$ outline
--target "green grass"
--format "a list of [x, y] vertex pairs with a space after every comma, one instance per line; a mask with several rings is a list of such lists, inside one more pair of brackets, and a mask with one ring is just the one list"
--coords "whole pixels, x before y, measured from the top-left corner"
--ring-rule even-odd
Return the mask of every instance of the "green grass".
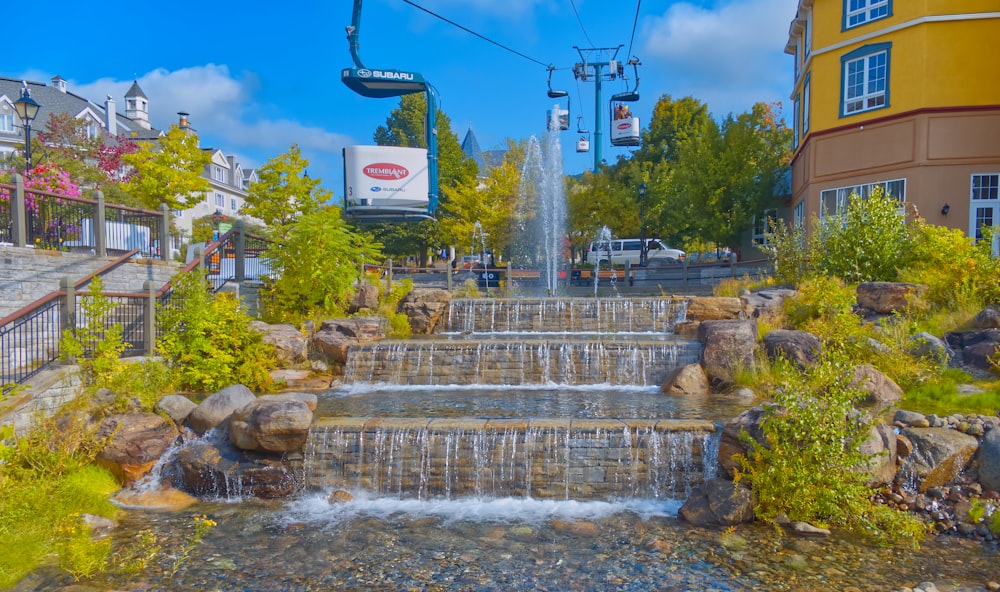
[[[987, 381], [974, 379], [966, 373], [955, 369], [948, 369], [943, 372], [939, 381], [932, 382], [910, 388], [906, 392], [902, 406], [907, 409], [927, 414], [950, 415], [957, 413], [972, 414], [995, 415], [1000, 408], [1000, 380]], [[959, 385], [973, 385], [983, 392], [966, 394], [959, 393]]]

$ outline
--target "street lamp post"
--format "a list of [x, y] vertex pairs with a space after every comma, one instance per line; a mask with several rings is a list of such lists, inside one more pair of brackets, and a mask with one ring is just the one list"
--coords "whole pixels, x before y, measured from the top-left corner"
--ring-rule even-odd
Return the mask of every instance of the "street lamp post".
[[221, 211], [217, 209], [212, 216], [213, 228], [213, 240], [218, 242], [220, 235], [220, 224], [224, 217]]
[[22, 88], [20, 98], [14, 102], [14, 107], [25, 129], [25, 176], [31, 168], [31, 143], [30, 138], [31, 128], [31, 124], [37, 115], [41, 105], [31, 98], [26, 82], [22, 81]]
[[646, 243], [645, 236], [646, 223], [645, 218], [645, 200], [647, 188], [646, 183], [642, 183], [638, 186], [639, 204], [640, 232], [640, 266], [645, 266], [647, 261], [648, 247]]

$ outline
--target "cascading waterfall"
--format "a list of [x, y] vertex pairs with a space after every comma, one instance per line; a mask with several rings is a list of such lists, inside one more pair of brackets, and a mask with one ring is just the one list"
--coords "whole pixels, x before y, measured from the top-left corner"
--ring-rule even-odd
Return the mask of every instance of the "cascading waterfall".
[[695, 420], [621, 420], [575, 421], [552, 419], [518, 420], [484, 420], [468, 418], [426, 421], [421, 419], [391, 418], [356, 420], [344, 419], [318, 422], [306, 446], [307, 483], [312, 487], [361, 489], [381, 495], [421, 499], [466, 496], [489, 497], [526, 496], [549, 499], [682, 498], [707, 474], [715, 471], [716, 426], [710, 422]]

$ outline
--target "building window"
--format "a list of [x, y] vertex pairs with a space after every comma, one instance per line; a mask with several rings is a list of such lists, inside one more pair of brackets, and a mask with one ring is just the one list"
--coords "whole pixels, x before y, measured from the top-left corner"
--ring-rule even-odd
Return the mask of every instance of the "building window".
[[[996, 227], [1000, 216], [1000, 174], [974, 174], [971, 180], [971, 230], [970, 235], [974, 237], [977, 242], [987, 237], [986, 229]], [[995, 236], [993, 248], [995, 256], [1000, 251], [1000, 247]]]
[[883, 194], [891, 197], [900, 203], [901, 213], [905, 199], [905, 178], [888, 181], [883, 181], [860, 185], [843, 187], [821, 191], [820, 208], [820, 217], [821, 221], [834, 218], [839, 218], [846, 213], [849, 198], [853, 193], [866, 200], [876, 186], [883, 190]]
[[219, 166], [213, 166], [213, 180], [221, 182], [225, 182], [225, 176], [224, 169]]
[[93, 118], [87, 117], [84, 120], [84, 124], [82, 128], [82, 131], [87, 140], [92, 140], [98, 138], [100, 133], [100, 126]]
[[810, 119], [809, 115], [810, 109], [810, 75], [807, 74], [804, 83], [802, 97], [802, 114], [801, 135], [804, 139], [809, 130]]
[[805, 200], [801, 200], [795, 207], [793, 213], [793, 229], [800, 229], [804, 228], [805, 218]]
[[844, 30], [859, 26], [872, 21], [877, 20], [891, 16], [891, 0], [845, 0]]
[[5, 101], [0, 101], [0, 132], [7, 133], [15, 133], [15, 123], [16, 113], [12, 105]]
[[233, 212], [237, 212], [238, 210], [238, 205], [237, 200], [235, 197], [231, 197], [230, 200], [230, 208]]
[[766, 246], [768, 243], [767, 238], [767, 234], [772, 231], [772, 225], [776, 224], [778, 220], [776, 209], [765, 210], [761, 215], [754, 216], [754, 223], [752, 239], [754, 244], [758, 246]]
[[220, 193], [215, 193], [215, 206], [221, 208], [225, 207], [225, 196]]
[[1000, 185], [1000, 174], [978, 174], [972, 176], [972, 200], [995, 200], [1000, 199], [1000, 191], [997, 190]]
[[888, 107], [889, 58], [891, 43], [864, 46], [842, 57], [842, 91], [841, 116]]
[[803, 34], [804, 46], [804, 60], [807, 60], [811, 52], [812, 17], [812, 12], [810, 9], [806, 14], [806, 16]]
[[799, 123], [801, 115], [801, 106], [800, 95], [796, 94], [793, 103], [793, 149], [797, 148], [799, 144], [799, 140], [801, 131], [799, 127]]

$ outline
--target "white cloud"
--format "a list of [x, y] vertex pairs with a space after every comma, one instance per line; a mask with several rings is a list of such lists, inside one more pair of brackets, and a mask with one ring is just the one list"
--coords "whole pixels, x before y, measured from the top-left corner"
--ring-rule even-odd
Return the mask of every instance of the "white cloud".
[[[149, 100], [150, 120], [154, 127], [165, 129], [178, 122], [177, 112], [188, 113], [190, 122], [202, 140], [202, 146], [221, 149], [225, 154], [236, 154], [244, 166], [254, 167], [287, 151], [296, 142], [310, 162], [339, 161], [342, 147], [355, 143], [349, 136], [281, 117], [258, 117], [257, 114], [273, 111], [269, 106], [260, 104], [255, 97], [258, 82], [256, 76], [249, 72], [235, 77], [225, 65], [208, 64], [171, 71], [160, 68], [141, 75], [136, 81]], [[70, 90], [93, 101], [111, 94], [116, 100], [120, 110], [124, 110], [124, 95], [133, 82], [103, 78], [87, 83], [70, 83]]]
[[718, 117], [729, 113], [746, 111], [756, 101], [786, 100], [791, 86], [791, 57], [781, 53], [786, 42], [789, 24], [795, 15], [798, 0], [737, 0], [706, 8], [687, 3], [672, 4], [663, 14], [644, 21], [642, 30], [645, 41], [641, 55], [645, 71], [658, 78], [676, 96], [692, 96], [707, 103], [712, 113]]

